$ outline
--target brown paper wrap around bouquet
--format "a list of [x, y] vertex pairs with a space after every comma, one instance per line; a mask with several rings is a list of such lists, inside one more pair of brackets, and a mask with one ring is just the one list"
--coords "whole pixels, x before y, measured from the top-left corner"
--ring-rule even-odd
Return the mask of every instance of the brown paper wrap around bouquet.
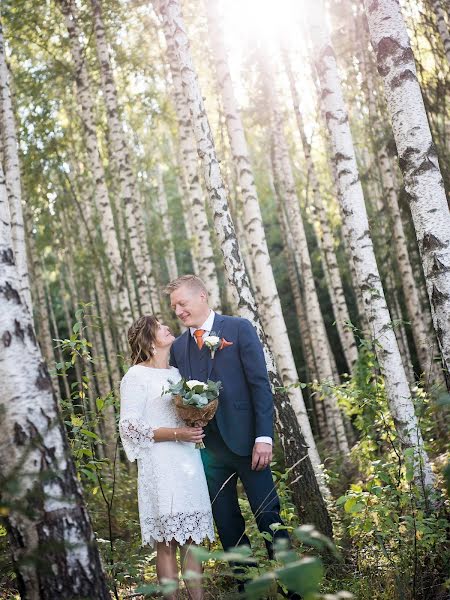
[[213, 400], [203, 407], [199, 408], [192, 405], [185, 405], [183, 402], [183, 398], [179, 395], [175, 395], [174, 397], [177, 414], [189, 427], [204, 427], [213, 417], [217, 411], [218, 403], [218, 399]]

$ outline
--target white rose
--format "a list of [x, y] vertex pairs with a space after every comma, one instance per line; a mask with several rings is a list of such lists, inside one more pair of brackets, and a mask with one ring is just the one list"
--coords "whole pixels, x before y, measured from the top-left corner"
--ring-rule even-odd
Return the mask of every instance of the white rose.
[[192, 388], [199, 386], [203, 386], [203, 390], [207, 388], [207, 386], [204, 382], [197, 380], [190, 380], [186, 382], [186, 386], [190, 389], [194, 389]]
[[217, 336], [207, 336], [204, 338], [204, 342], [208, 345], [215, 345], [219, 343], [220, 343], [220, 338]]

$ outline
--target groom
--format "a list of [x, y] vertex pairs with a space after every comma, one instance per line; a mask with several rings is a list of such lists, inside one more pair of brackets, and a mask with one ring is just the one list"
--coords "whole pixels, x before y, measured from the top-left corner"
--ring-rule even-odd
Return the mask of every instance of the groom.
[[[250, 544], [245, 532], [245, 522], [238, 505], [237, 482], [238, 478], [242, 481], [259, 530], [274, 535], [270, 527], [273, 523], [281, 523], [279, 498], [274, 487], [270, 466], [273, 442], [273, 398], [268, 377], [262, 346], [254, 328], [248, 320], [242, 318], [220, 315], [209, 309], [207, 291], [201, 279], [193, 275], [185, 275], [174, 280], [165, 288], [170, 297], [172, 308], [187, 330], [172, 344], [170, 365], [177, 367], [184, 378], [189, 379], [221, 381], [223, 385], [216, 414], [205, 429], [203, 457], [215, 522], [223, 548], [227, 550], [237, 545]], [[222, 341], [222, 346], [213, 357], [203, 338], [210, 335], [217, 335]], [[273, 537], [290, 539], [286, 530], [278, 530]], [[273, 541], [265, 540], [269, 556], [273, 556]]]

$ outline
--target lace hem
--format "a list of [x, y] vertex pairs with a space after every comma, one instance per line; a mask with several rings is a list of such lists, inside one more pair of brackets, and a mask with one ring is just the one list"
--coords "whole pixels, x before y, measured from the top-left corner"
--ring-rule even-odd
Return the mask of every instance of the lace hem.
[[122, 419], [119, 423], [119, 429], [123, 447], [128, 458], [132, 462], [137, 458], [141, 458], [144, 451], [152, 446], [154, 442], [154, 432], [151, 426], [145, 423], [140, 419]]
[[147, 517], [143, 520], [142, 527], [142, 545], [147, 545], [154, 546], [156, 542], [160, 542], [164, 541], [167, 543], [172, 540], [176, 540], [180, 545], [184, 545], [188, 540], [192, 540], [196, 544], [200, 544], [206, 537], [212, 542], [215, 538], [211, 511], [202, 511], [204, 512], [184, 513], [179, 513], [164, 515], [157, 517]]

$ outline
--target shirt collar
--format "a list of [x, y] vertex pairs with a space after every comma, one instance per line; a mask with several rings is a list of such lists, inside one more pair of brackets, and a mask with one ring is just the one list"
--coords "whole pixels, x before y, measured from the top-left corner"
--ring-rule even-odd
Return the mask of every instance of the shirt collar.
[[[205, 330], [205, 333], [208, 334], [210, 333], [213, 327], [214, 320], [215, 316], [215, 312], [211, 309], [209, 314], [207, 318], [203, 324], [197, 329], [202, 329]], [[194, 336], [194, 331], [198, 328], [194, 327], [190, 327], [190, 332], [191, 336]]]

